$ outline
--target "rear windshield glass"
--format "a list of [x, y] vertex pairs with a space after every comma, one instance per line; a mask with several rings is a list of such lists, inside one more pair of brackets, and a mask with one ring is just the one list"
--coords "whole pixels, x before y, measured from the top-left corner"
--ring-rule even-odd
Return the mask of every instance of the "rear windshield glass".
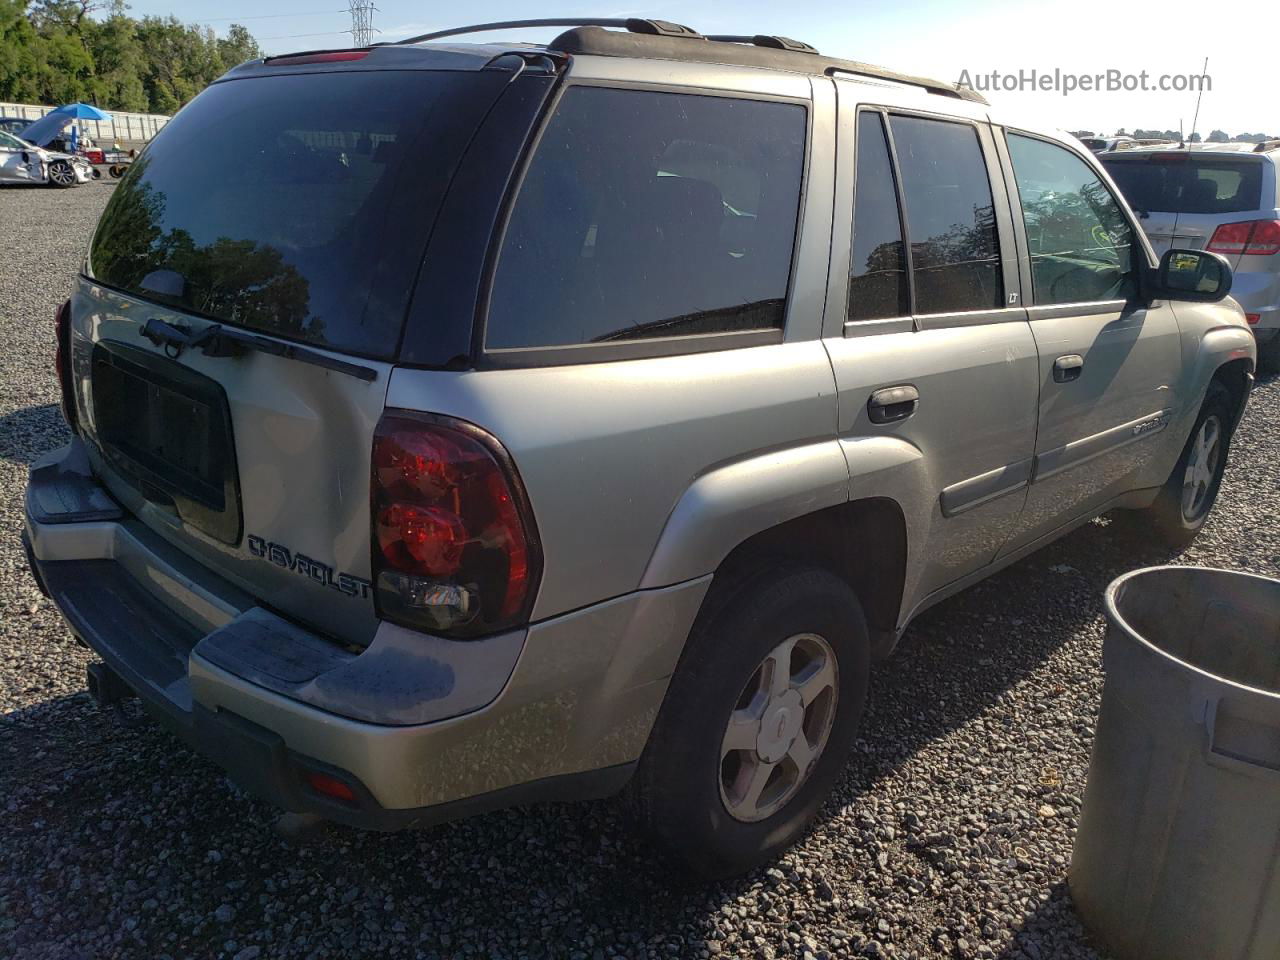
[[230, 80], [210, 86], [167, 125], [114, 191], [91, 246], [89, 267], [92, 278], [129, 293], [252, 329], [364, 356], [388, 358], [395, 353], [416, 269], [444, 187], [465, 141], [497, 89], [494, 74], [416, 71], [340, 72]]
[[1258, 210], [1261, 205], [1262, 164], [1252, 159], [1226, 159], [1169, 151], [1122, 158], [1103, 157], [1102, 161], [1132, 208], [1139, 211], [1202, 214], [1231, 213]]

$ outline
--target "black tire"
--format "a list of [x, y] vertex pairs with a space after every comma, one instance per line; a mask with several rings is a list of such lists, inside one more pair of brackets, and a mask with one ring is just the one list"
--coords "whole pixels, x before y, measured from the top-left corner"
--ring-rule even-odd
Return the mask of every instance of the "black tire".
[[[1225, 470], [1235, 418], [1231, 395], [1220, 383], [1212, 382], [1199, 414], [1176, 464], [1154, 503], [1145, 510], [1132, 512], [1128, 518], [1130, 525], [1158, 538], [1162, 543], [1175, 548], [1185, 547], [1198, 535], [1214, 505]], [[1206, 424], [1215, 420], [1220, 431], [1217, 454], [1212, 464], [1209, 478], [1202, 495], [1196, 498], [1188, 511], [1184, 498], [1188, 469]]]
[[50, 164], [49, 171], [49, 185], [60, 189], [72, 187], [78, 185], [74, 169], [69, 161], [63, 160], [57, 160]]
[[[870, 647], [865, 619], [856, 595], [844, 581], [821, 569], [782, 569], [765, 570], [731, 585], [715, 584], [696, 622], [628, 792], [631, 807], [641, 829], [667, 854], [698, 876], [715, 879], [739, 874], [776, 857], [802, 835], [843, 769], [857, 731], [866, 700]], [[723, 755], [722, 746], [731, 714], [739, 707], [749, 682], [757, 682], [765, 659], [782, 642], [801, 635], [823, 639], [834, 656], [833, 704], [823, 725], [826, 741], [803, 775], [795, 776], [796, 766], [788, 768], [796, 785], [780, 807], [764, 818], [748, 823], [730, 814], [720, 779], [741, 754]]]

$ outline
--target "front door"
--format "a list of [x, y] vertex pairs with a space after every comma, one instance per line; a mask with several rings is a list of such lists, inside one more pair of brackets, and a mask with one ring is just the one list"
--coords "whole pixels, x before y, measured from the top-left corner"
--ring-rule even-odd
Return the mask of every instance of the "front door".
[[1016, 187], [1010, 199], [1028, 251], [1023, 288], [1030, 292], [1029, 316], [1039, 355], [1039, 417], [1032, 480], [1018, 533], [1005, 548], [1013, 551], [1096, 509], [1134, 485], [1134, 476], [1160, 446], [1151, 440], [1165, 429], [1176, 404], [1177, 375], [1181, 362], [1179, 330], [1171, 308], [1163, 301], [1147, 307], [1138, 298], [1137, 271], [1148, 259], [1126, 212], [1084, 157], [1055, 142], [1011, 131], [1005, 140], [1011, 178]]
[[32, 178], [28, 158], [34, 158], [34, 152], [22, 141], [0, 130], [0, 183], [31, 182]]

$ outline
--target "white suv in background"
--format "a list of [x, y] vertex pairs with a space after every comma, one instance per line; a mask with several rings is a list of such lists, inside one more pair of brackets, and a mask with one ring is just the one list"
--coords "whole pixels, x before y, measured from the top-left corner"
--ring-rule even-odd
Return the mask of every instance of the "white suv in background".
[[1158, 255], [1171, 247], [1205, 249], [1226, 256], [1233, 270], [1232, 297], [1242, 306], [1258, 342], [1260, 365], [1274, 370], [1280, 367], [1280, 179], [1276, 177], [1280, 144], [1259, 144], [1260, 149], [1224, 144], [1207, 148], [1136, 150], [1099, 156], [1133, 209]]

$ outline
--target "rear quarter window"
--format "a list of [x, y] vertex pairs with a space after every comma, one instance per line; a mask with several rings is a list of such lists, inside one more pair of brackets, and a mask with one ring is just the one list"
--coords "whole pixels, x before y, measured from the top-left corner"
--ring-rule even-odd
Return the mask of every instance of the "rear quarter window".
[[487, 349], [550, 347], [777, 328], [782, 327], [799, 209], [807, 120], [803, 105], [714, 96], [580, 86], [567, 89], [542, 135], [517, 196], [500, 249], [490, 301], [485, 342]]

